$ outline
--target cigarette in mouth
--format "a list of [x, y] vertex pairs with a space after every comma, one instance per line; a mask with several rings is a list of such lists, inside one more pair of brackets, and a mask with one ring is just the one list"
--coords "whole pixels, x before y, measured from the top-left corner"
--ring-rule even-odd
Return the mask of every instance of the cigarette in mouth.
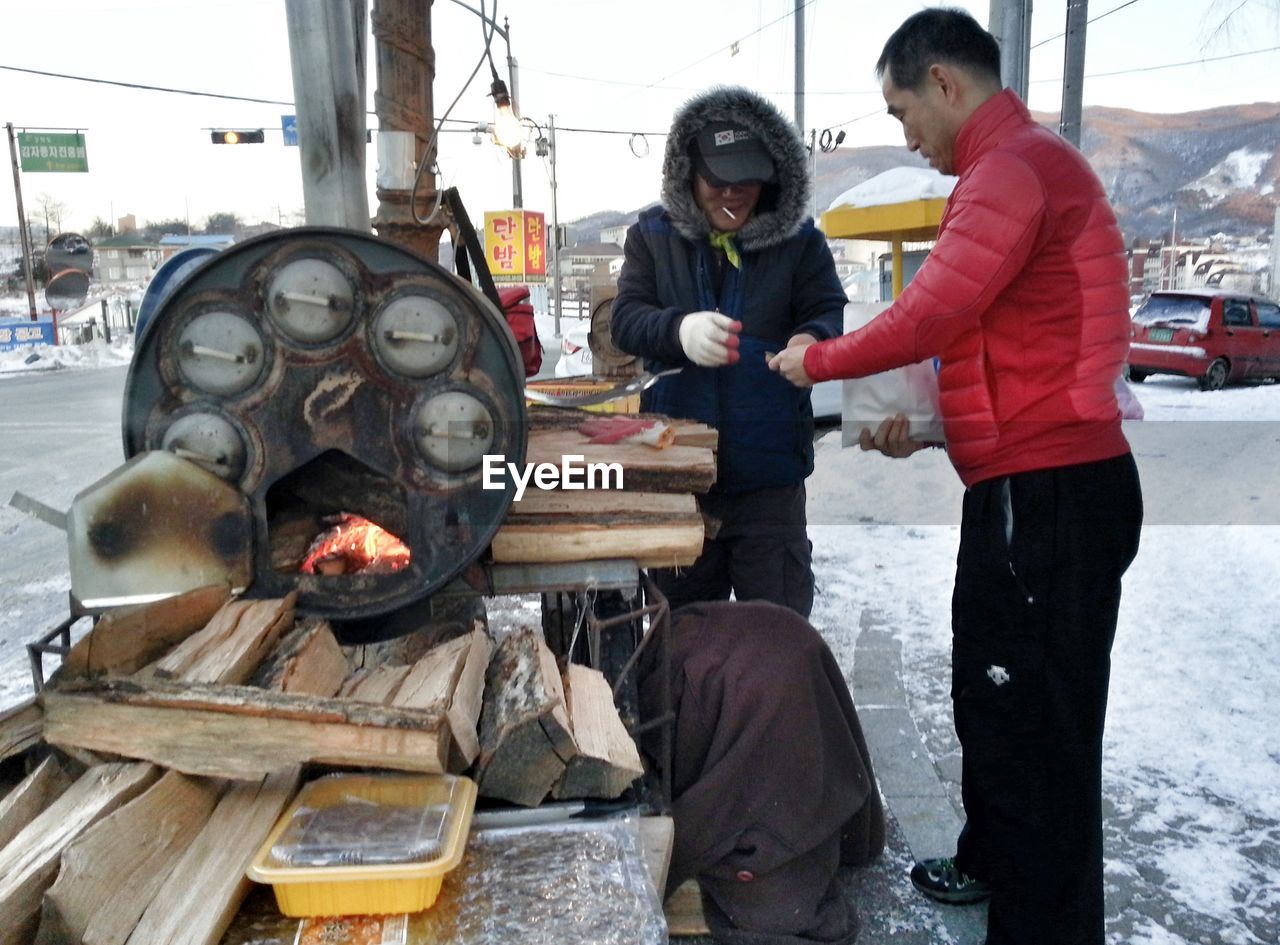
[[732, 220], [737, 220], [736, 215], [730, 210], [726, 207], [721, 207], [721, 211]]

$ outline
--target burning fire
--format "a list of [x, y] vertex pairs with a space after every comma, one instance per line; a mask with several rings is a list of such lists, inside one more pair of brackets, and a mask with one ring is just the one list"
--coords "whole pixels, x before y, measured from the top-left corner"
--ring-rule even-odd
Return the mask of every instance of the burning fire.
[[301, 573], [328, 575], [363, 573], [390, 573], [407, 567], [411, 558], [410, 549], [398, 538], [367, 519], [351, 513], [342, 512], [326, 521], [335, 521], [334, 525], [316, 537], [311, 544], [300, 568]]

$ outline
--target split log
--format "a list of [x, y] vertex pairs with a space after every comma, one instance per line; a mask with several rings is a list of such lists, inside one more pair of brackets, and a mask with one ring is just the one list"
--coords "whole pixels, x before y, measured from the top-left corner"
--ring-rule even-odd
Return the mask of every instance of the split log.
[[410, 665], [381, 665], [376, 667], [358, 669], [343, 682], [337, 694], [341, 698], [370, 704], [385, 705], [391, 703], [410, 671]]
[[0, 761], [21, 754], [37, 743], [40, 739], [43, 728], [43, 712], [33, 696], [25, 701], [0, 713]]
[[538, 805], [563, 774], [566, 764], [575, 752], [560, 676], [553, 656], [537, 630], [526, 628], [510, 635], [500, 643], [486, 673], [476, 778], [480, 794], [527, 806]]
[[683, 493], [638, 493], [626, 492], [543, 490], [530, 489], [513, 505], [491, 544], [491, 555], [496, 562], [514, 563], [583, 561], [607, 558], [630, 558], [642, 567], [672, 567], [692, 564], [702, 552], [705, 527], [694, 496]]
[[125, 608], [104, 614], [90, 633], [72, 647], [55, 678], [69, 678], [103, 674], [130, 674], [142, 668], [206, 625], [231, 596], [226, 584], [197, 589], [149, 604]]
[[51, 756], [44, 759], [32, 772], [0, 801], [0, 849], [4, 848], [10, 841], [70, 787], [74, 780], [56, 759]]
[[555, 787], [555, 798], [616, 798], [644, 772], [637, 747], [622, 722], [614, 703], [611, 687], [600, 671], [578, 664], [570, 664], [564, 676], [566, 702], [578, 753], [568, 762], [565, 773]]
[[285, 765], [318, 762], [439, 773], [444, 770], [450, 740], [444, 714], [425, 710], [376, 706], [347, 700], [268, 691], [250, 687], [181, 683], [133, 677], [67, 683], [44, 691], [46, 738], [51, 744], [75, 746], [148, 760], [189, 774], [254, 780]]
[[128, 945], [216, 945], [231, 922], [251, 885], [244, 872], [277, 819], [296, 791], [300, 774], [298, 767], [275, 772], [259, 781], [236, 784], [222, 797], [205, 826], [168, 875], [128, 940]]
[[0, 930], [0, 945], [28, 945], [37, 928], [42, 896], [55, 879], [62, 850], [88, 827], [143, 791], [156, 779], [158, 773], [151, 765], [109, 764], [91, 769], [13, 838], [0, 853], [0, 915], [4, 920]]
[[511, 516], [494, 537], [491, 547], [492, 560], [501, 563], [554, 563], [619, 558], [630, 558], [643, 568], [688, 566], [694, 563], [702, 552], [705, 536], [702, 518], [695, 516], [677, 524], [630, 522], [623, 520], [603, 521], [589, 518], [565, 519], [553, 522], [529, 521], [532, 517], [515, 520]]
[[266, 664], [260, 669], [254, 683], [264, 688], [285, 692], [293, 692], [327, 697], [336, 694], [350, 671], [350, 663], [337, 641], [327, 620], [309, 621], [298, 627], [282, 640]]
[[507, 519], [540, 516], [630, 515], [637, 520], [658, 519], [668, 516], [679, 518], [699, 515], [697, 501], [693, 495], [682, 493], [611, 492], [582, 490], [569, 491], [528, 489], [520, 500], [510, 506]]
[[[715, 483], [716, 461], [711, 449], [678, 445], [661, 450], [633, 443], [595, 444], [588, 442], [587, 437], [575, 430], [533, 431], [528, 438], [526, 461], [531, 464], [547, 463], [560, 467], [563, 457], [571, 455], [584, 457], [574, 465], [582, 468], [594, 463], [619, 464], [623, 471], [623, 488], [627, 491], [704, 493]], [[615, 477], [610, 477], [610, 486], [616, 488]]]
[[217, 801], [223, 782], [194, 778], [168, 771], [152, 787], [88, 829], [63, 852], [59, 877], [45, 895], [36, 945], [60, 945], [69, 941], [88, 945], [123, 945], [168, 876], [206, 824]]
[[[656, 420], [668, 425], [675, 431], [675, 444], [716, 449], [718, 442], [718, 433], [714, 427], [696, 421], [670, 417], [655, 413], [611, 414], [607, 416], [622, 416]], [[530, 429], [535, 433], [550, 430], [575, 429], [584, 422], [601, 417], [600, 413], [578, 409], [533, 405], [528, 412]]]
[[471, 633], [436, 646], [415, 663], [392, 701], [391, 705], [439, 711], [446, 715], [458, 757], [450, 762], [451, 769], [460, 771], [470, 766], [479, 753], [478, 727], [483, 701], [485, 675], [493, 650], [493, 643], [477, 620], [476, 627]]
[[282, 599], [230, 602], [219, 611], [204, 629], [189, 637], [146, 670], [146, 674], [166, 678], [180, 678], [194, 682], [240, 684], [248, 680], [285, 631], [293, 626], [297, 591]]

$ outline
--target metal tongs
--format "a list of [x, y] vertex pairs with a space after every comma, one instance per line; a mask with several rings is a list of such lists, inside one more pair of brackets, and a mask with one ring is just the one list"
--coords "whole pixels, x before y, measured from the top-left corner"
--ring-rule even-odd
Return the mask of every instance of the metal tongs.
[[553, 394], [527, 387], [524, 392], [526, 399], [532, 403], [556, 407], [579, 407], [604, 403], [642, 392], [650, 387], [663, 377], [679, 373], [683, 369], [678, 367], [654, 373], [645, 373], [619, 384], [607, 388], [575, 394]]

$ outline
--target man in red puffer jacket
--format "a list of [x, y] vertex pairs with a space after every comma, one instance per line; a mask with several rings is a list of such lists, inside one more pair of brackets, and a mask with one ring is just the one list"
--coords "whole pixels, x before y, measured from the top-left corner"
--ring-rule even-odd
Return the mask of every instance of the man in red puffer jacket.
[[[999, 51], [995, 39], [962, 10], [928, 9], [909, 18], [888, 40], [877, 66], [889, 112], [902, 122], [907, 145], [942, 173], [958, 175], [935, 246], [902, 297], [866, 327], [839, 338], [782, 351], [769, 364], [801, 387], [825, 379], [862, 377], [936, 356], [948, 454], [966, 487], [953, 604], [953, 697], [956, 729], [963, 748], [962, 791], [967, 820], [953, 857], [921, 861], [911, 872], [916, 888], [942, 902], [963, 903], [990, 897], [988, 945], [1102, 945], [1104, 932], [1101, 807], [1101, 743], [1122, 575], [1137, 551], [1142, 512], [1141, 490], [1114, 393], [1128, 345], [1127, 276], [1122, 239], [1101, 185], [1080, 152], [1033, 121], [1017, 95], [1000, 87]], [[916, 451], [904, 415], [862, 433], [862, 446], [899, 457]]]

